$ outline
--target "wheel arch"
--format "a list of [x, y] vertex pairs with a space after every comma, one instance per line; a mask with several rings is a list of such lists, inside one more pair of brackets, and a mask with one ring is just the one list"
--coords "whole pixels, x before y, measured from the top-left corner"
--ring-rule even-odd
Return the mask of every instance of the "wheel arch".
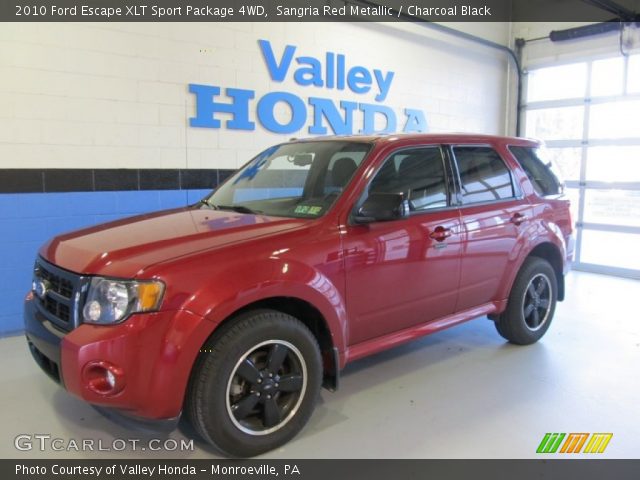
[[[557, 287], [558, 287], [557, 296], [557, 300], [560, 301], [564, 300], [565, 292], [565, 287], [563, 271], [563, 265], [562, 254], [557, 246], [550, 242], [544, 242], [539, 244], [531, 250], [525, 259], [531, 257], [537, 257], [546, 260], [552, 267], [556, 275]], [[523, 268], [521, 264], [519, 268]]]
[[[557, 245], [550, 241], [546, 240], [538, 244], [530, 250], [527, 254], [523, 256], [517, 268], [514, 268], [507, 283], [508, 287], [504, 293], [504, 298], [508, 297], [510, 293], [518, 274], [528, 258], [533, 257], [541, 258], [549, 263], [553, 269], [556, 275], [557, 289], [557, 300], [560, 301], [564, 300], [565, 294], [565, 283], [564, 279], [562, 254], [561, 250]], [[502, 311], [488, 315], [488, 318], [495, 320], [499, 317]], [[506, 307], [506, 300], [504, 304]]]
[[236, 309], [217, 324], [209, 336], [203, 343], [203, 345], [224, 326], [228, 324], [242, 314], [255, 310], [267, 309], [281, 312], [292, 316], [305, 325], [313, 334], [319, 344], [323, 365], [323, 387], [333, 391], [337, 390], [339, 383], [340, 361], [337, 347], [334, 342], [328, 322], [318, 308], [306, 300], [297, 297], [285, 296], [272, 296], [253, 301]]

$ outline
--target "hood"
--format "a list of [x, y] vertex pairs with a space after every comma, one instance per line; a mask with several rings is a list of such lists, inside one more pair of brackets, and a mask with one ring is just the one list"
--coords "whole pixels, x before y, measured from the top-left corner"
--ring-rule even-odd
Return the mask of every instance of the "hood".
[[303, 226], [307, 223], [301, 219], [265, 216], [187, 207], [134, 217], [72, 232], [55, 237], [41, 248], [40, 255], [48, 261], [65, 269], [81, 274], [96, 274], [127, 278], [136, 276], [145, 268], [157, 263], [181, 256], [275, 234]]

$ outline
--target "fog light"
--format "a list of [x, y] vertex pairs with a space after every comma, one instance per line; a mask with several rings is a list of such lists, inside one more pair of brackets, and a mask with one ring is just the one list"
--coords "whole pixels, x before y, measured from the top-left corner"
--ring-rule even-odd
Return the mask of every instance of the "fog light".
[[124, 374], [121, 368], [107, 362], [101, 361], [96, 362], [91, 362], [86, 365], [83, 371], [83, 379], [88, 389], [102, 396], [111, 396], [117, 394], [124, 388], [125, 384]]
[[114, 375], [110, 370], [106, 370], [106, 380], [108, 384], [112, 389], [115, 387], [116, 383], [116, 379]]

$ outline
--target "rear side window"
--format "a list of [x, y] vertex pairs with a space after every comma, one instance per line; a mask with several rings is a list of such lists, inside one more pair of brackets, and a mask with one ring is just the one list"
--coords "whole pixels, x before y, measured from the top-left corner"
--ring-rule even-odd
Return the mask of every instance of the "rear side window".
[[537, 193], [542, 196], [555, 195], [562, 193], [563, 188], [562, 183], [557, 173], [554, 172], [554, 167], [550, 161], [546, 162], [541, 159], [538, 150], [530, 147], [514, 146], [510, 146], [509, 149], [516, 158], [528, 177]]
[[454, 146], [453, 151], [460, 177], [462, 202], [465, 204], [494, 201], [512, 198], [515, 196], [510, 172], [501, 157], [493, 148], [484, 146]]

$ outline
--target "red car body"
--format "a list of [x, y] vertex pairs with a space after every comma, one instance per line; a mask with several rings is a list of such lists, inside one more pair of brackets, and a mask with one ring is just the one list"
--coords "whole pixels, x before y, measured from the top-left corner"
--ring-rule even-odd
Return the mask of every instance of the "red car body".
[[[313, 316], [324, 363], [326, 385], [334, 386], [339, 370], [349, 362], [480, 316], [502, 313], [515, 277], [526, 257], [536, 250], [551, 263], [560, 281], [558, 299], [563, 297], [563, 279], [573, 255], [572, 227], [566, 198], [540, 198], [507, 146], [536, 147], [534, 140], [463, 134], [371, 137], [372, 149], [341, 196], [326, 214], [316, 219], [285, 218], [185, 207], [121, 220], [56, 237], [40, 249], [41, 260], [57, 268], [82, 275], [140, 279], [160, 279], [167, 285], [160, 311], [135, 314], [121, 324], [110, 326], [82, 324], [51, 341], [52, 326], [39, 316], [34, 293], [28, 295], [25, 308], [26, 336], [51, 373], [52, 368], [68, 391], [92, 404], [115, 408], [137, 417], [162, 420], [179, 416], [193, 364], [204, 343], [223, 322], [241, 310], [260, 304]], [[489, 145], [497, 151], [508, 166], [521, 193], [509, 201], [452, 208], [400, 220], [361, 225], [349, 221], [350, 213], [376, 168], [394, 150], [410, 146], [447, 145]], [[123, 385], [116, 394], [103, 395], [88, 387], [91, 365], [109, 365]], [[440, 248], [445, 237], [447, 248]]]

